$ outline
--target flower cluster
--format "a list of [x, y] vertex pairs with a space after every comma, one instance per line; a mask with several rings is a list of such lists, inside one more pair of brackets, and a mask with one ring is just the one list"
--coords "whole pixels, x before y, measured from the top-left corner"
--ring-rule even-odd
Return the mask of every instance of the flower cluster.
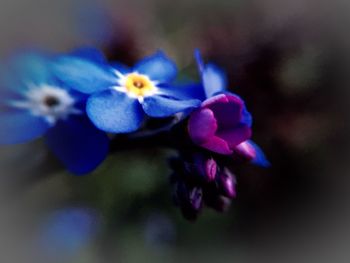
[[177, 85], [176, 79], [178, 71], [175, 63], [160, 51], [141, 60], [132, 67], [128, 67], [117, 62], [108, 62], [97, 49], [83, 48], [64, 55], [54, 55], [34, 53], [24, 53], [12, 57], [2, 63], [0, 74], [0, 144], [14, 144], [27, 142], [43, 136], [49, 148], [69, 171], [78, 175], [89, 173], [101, 164], [108, 154], [111, 140], [115, 140], [119, 134], [134, 134], [149, 129], [147, 125], [150, 121], [171, 118], [175, 120], [162, 129], [155, 130], [146, 139], [156, 141], [159, 133], [166, 133], [169, 139], [169, 146], [178, 149], [179, 156], [170, 162], [174, 172], [171, 178], [175, 200], [187, 219], [195, 219], [204, 203], [220, 211], [226, 210], [235, 193], [236, 178], [222, 160], [232, 160], [237, 157], [261, 166], [270, 165], [259, 147], [250, 140], [252, 133], [252, 118], [240, 96], [226, 91], [226, 77], [222, 70], [212, 64], [206, 64], [202, 61], [199, 51], [195, 51], [201, 82], [194, 84]]

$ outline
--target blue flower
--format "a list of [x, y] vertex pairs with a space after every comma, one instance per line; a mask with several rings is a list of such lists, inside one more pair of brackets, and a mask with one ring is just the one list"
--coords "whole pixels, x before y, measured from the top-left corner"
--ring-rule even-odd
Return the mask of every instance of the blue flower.
[[12, 144], [28, 142], [44, 135], [48, 146], [70, 171], [76, 174], [88, 173], [99, 165], [108, 153], [108, 138], [106, 134], [99, 130], [90, 122], [85, 113], [86, 96], [73, 90], [56, 80], [50, 71], [50, 58], [34, 53], [28, 53], [14, 56], [6, 65], [2, 65], [0, 83], [1, 87], [0, 94], [0, 144]]
[[44, 217], [41, 223], [35, 233], [34, 244], [39, 251], [47, 257], [48, 261], [53, 261], [51, 259], [59, 260], [61, 262], [66, 262], [68, 258], [75, 255], [91, 243], [96, 237], [100, 229], [101, 223], [100, 215], [93, 209], [85, 207], [65, 207], [52, 212], [48, 215]]
[[[226, 96], [234, 96], [238, 98], [243, 103], [242, 114], [240, 121], [241, 125], [251, 128], [252, 124], [252, 116], [248, 111], [243, 101], [240, 97], [235, 94], [228, 92], [226, 88], [227, 86], [227, 77], [224, 71], [217, 66], [213, 64], [205, 64], [203, 61], [199, 50], [195, 50], [195, 56], [200, 74], [202, 83], [202, 93], [197, 93], [204, 102], [201, 107], [208, 105], [208, 101], [213, 101], [216, 97], [220, 98], [220, 94], [226, 94]], [[259, 166], [266, 167], [270, 166], [270, 164], [265, 156], [263, 152], [255, 143], [250, 140], [245, 140], [247, 141], [242, 142], [232, 149], [233, 153], [242, 157], [246, 158], [254, 164]], [[232, 126], [228, 125], [228, 120], [225, 120], [225, 124], [221, 124], [227, 128], [232, 128]], [[221, 107], [214, 109], [217, 111], [223, 111], [225, 107], [221, 106]], [[197, 112], [191, 115], [190, 121], [194, 119], [193, 115], [194, 116]], [[221, 133], [225, 129], [219, 129]], [[213, 147], [218, 147], [218, 145], [214, 145]], [[200, 132], [204, 133], [202, 130]]]
[[132, 69], [119, 64], [110, 65], [104, 60], [102, 56], [98, 56], [96, 51], [89, 54], [76, 54], [62, 57], [55, 61], [54, 66], [54, 70], [57, 77], [66, 84], [80, 92], [90, 95], [87, 102], [87, 113], [92, 122], [100, 129], [112, 133], [126, 133], [135, 131], [140, 128], [144, 121], [146, 116], [161, 118], [168, 117], [180, 112], [187, 112], [199, 106], [201, 101], [197, 99], [192, 99], [185, 96], [184, 88], [177, 88], [171, 84], [177, 74], [177, 68], [173, 61], [166, 57], [163, 52], [158, 51], [157, 53], [138, 62]]

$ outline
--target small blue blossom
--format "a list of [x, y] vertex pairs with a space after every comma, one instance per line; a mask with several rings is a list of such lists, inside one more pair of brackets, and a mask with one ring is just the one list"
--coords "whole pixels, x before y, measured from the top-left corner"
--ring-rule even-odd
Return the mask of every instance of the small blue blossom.
[[72, 55], [61, 57], [54, 62], [54, 70], [57, 77], [64, 83], [80, 92], [90, 95], [87, 102], [87, 113], [92, 122], [100, 129], [107, 132], [116, 133], [126, 133], [135, 131], [140, 128], [144, 121], [146, 116], [159, 118], [168, 117], [180, 112], [187, 112], [199, 106], [201, 102], [197, 99], [191, 99], [184, 95], [184, 89], [175, 87], [171, 82], [176, 78], [177, 72], [177, 68], [174, 62], [167, 58], [165, 54], [159, 51], [153, 55], [145, 58], [137, 63], [132, 69], [120, 64], [109, 65], [97, 51], [90, 50], [90, 52], [77, 53]]
[[76, 174], [88, 173], [99, 165], [108, 153], [108, 136], [94, 126], [87, 117], [85, 111], [86, 96], [69, 88], [55, 79], [50, 70], [50, 58], [40, 54], [28, 53], [12, 57], [6, 65], [2, 65], [0, 82], [1, 88], [0, 93], [1, 97], [0, 102], [0, 144], [10, 144], [23, 143], [44, 136], [48, 146], [70, 171]]
[[96, 237], [98, 233], [102, 218], [100, 216], [94, 209], [83, 207], [65, 207], [52, 212], [48, 215], [44, 217], [36, 232], [36, 235], [34, 240], [34, 244], [42, 253], [47, 259], [48, 261], [52, 261], [52, 259], [61, 259], [60, 262], [65, 262], [70, 257], [74, 256], [91, 243]]

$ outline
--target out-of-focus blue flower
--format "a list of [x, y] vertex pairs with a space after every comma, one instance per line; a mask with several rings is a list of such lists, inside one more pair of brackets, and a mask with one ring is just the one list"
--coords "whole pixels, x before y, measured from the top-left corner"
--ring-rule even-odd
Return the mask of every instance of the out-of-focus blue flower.
[[97, 51], [92, 50], [88, 52], [61, 57], [54, 62], [54, 70], [57, 77], [69, 86], [73, 87], [78, 91], [90, 95], [87, 104], [87, 114], [95, 125], [102, 130], [114, 133], [126, 133], [135, 131], [141, 127], [146, 115], [153, 117], [166, 117], [198, 107], [201, 100], [185, 98], [182, 87], [177, 93], [177, 89], [171, 84], [177, 74], [177, 68], [173, 61], [166, 57], [164, 53], [160, 51], [149, 57], [147, 57], [137, 63], [132, 69], [120, 64], [109, 65]]
[[41, 251], [49, 257], [57, 259], [58, 258], [63, 258], [68, 256], [72, 256], [88, 245], [96, 236], [99, 230], [99, 227], [101, 223], [99, 216], [94, 210], [81, 207], [70, 207], [72, 208], [67, 208], [56, 211], [48, 216], [40, 225], [37, 234], [38, 238], [36, 244]]
[[[256, 144], [249, 140], [250, 135], [245, 128], [245, 132], [240, 131], [243, 129], [235, 129], [238, 131], [233, 133], [232, 119], [234, 114], [238, 112], [233, 110], [234, 102], [230, 108], [230, 103], [212, 103], [220, 100], [224, 96], [227, 98], [236, 98], [237, 102], [235, 105], [241, 104], [241, 109], [239, 112], [239, 122], [240, 127], [245, 127], [250, 129], [252, 125], [252, 117], [247, 109], [243, 100], [235, 94], [231, 93], [226, 90], [227, 84], [227, 78], [225, 72], [217, 66], [213, 64], [205, 64], [202, 59], [200, 52], [196, 49], [195, 55], [202, 82], [202, 86], [203, 90], [201, 99], [204, 101], [201, 108], [193, 113], [190, 118], [189, 127], [190, 135], [200, 133], [202, 136], [205, 129], [200, 129], [201, 125], [198, 116], [204, 116], [208, 123], [205, 127], [209, 128], [213, 131], [215, 130], [216, 137], [223, 138], [228, 144], [224, 143], [220, 148], [219, 141], [214, 143], [212, 139], [209, 143], [209, 147], [204, 147], [216, 152], [226, 154], [239, 154], [249, 159], [254, 164], [264, 167], [268, 167], [270, 165], [263, 152]], [[233, 140], [233, 138], [245, 138], [245, 140]], [[206, 142], [201, 141], [199, 144], [203, 146]], [[211, 113], [207, 117], [202, 113]], [[230, 136], [228, 136], [226, 131], [230, 131]], [[208, 109], [208, 105], [213, 107]], [[235, 141], [235, 143], [230, 143], [230, 141]]]
[[2, 67], [0, 81], [1, 88], [0, 111], [0, 144], [10, 144], [23, 143], [45, 135], [46, 142], [53, 152], [72, 173], [83, 174], [91, 171], [99, 165], [106, 156], [108, 151], [108, 138], [106, 134], [94, 127], [87, 117], [84, 109], [86, 100], [86, 96], [65, 86], [54, 78], [50, 70], [50, 59], [46, 56], [36, 53], [24, 53], [11, 58], [6, 65]]

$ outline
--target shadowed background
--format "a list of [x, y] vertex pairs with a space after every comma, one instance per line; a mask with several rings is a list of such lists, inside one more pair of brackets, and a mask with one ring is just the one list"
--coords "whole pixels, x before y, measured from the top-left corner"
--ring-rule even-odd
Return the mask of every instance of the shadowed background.
[[247, 165], [236, 168], [238, 196], [227, 214], [219, 214], [206, 209], [196, 223], [187, 223], [172, 204], [168, 182], [169, 171], [166, 160], [175, 153], [162, 149], [124, 150], [111, 156], [93, 174], [83, 177], [76, 177], [66, 172], [48, 151], [40, 140], [27, 144], [0, 148], [0, 231], [0, 262], [149, 262], [314, 262], [349, 262], [350, 217], [348, 148], [349, 118], [347, 107], [349, 103], [349, 40], [348, 31], [350, 5], [348, 1], [235, 0], [149, 1], [97, 1], [1, 0], [0, 5], [0, 52], [3, 57], [20, 49], [37, 48], [54, 52], [66, 52], [76, 47], [91, 45], [102, 49], [109, 59], [132, 65], [135, 61], [161, 48], [179, 64], [181, 76], [198, 80], [192, 52], [195, 47], [200, 48], [205, 59], [216, 63], [228, 72], [231, 91], [243, 97], [254, 118], [253, 138], [264, 150], [273, 166], [266, 170]]

